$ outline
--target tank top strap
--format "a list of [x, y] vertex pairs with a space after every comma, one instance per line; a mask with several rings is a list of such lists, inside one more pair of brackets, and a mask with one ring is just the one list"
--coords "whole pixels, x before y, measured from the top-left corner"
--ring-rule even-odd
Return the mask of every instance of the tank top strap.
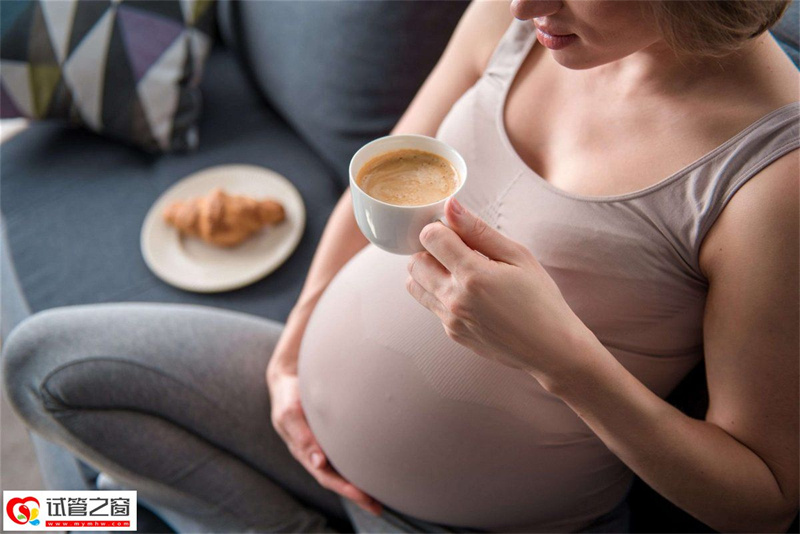
[[[686, 179], [678, 182], [682, 185], [677, 192], [684, 200], [678, 204], [690, 212], [681, 214], [683, 220], [690, 223], [677, 233], [684, 233], [679, 237], [686, 248], [696, 273], [700, 273], [699, 253], [703, 240], [714, 223], [738, 190], [748, 181], [772, 163], [793, 150], [800, 148], [800, 101], [782, 107], [764, 116], [688, 169]], [[670, 209], [675, 217], [675, 203], [671, 207], [660, 206], [662, 212]], [[669, 196], [656, 196], [652, 199], [662, 202], [669, 199]], [[671, 203], [679, 199], [673, 198]]]
[[535, 31], [529, 22], [514, 19], [499, 41], [484, 72], [485, 77], [495, 80], [504, 86], [510, 84], [514, 77], [536, 40]]

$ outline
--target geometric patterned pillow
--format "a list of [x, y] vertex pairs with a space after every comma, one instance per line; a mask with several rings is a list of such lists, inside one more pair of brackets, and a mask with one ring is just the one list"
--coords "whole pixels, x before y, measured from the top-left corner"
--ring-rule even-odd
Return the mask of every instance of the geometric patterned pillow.
[[129, 142], [152, 152], [194, 149], [197, 145], [197, 121], [200, 110], [199, 82], [210, 47], [214, 23], [212, 0], [0, 0], [2, 13], [0, 24], [0, 114], [2, 118], [23, 116], [32, 119], [63, 119], [96, 132]]

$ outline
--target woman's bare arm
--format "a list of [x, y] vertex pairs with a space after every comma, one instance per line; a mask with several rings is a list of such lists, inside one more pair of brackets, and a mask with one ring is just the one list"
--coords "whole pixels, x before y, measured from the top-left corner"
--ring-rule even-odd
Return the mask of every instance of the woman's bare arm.
[[[497, 42], [512, 20], [507, 2], [489, 1], [475, 2], [466, 10], [441, 58], [394, 129], [393, 134], [412, 133], [434, 136], [444, 117], [455, 102], [480, 76]], [[349, 187], [337, 203], [328, 221], [313, 259], [300, 296], [287, 321], [287, 328], [276, 349], [269, 367], [282, 371], [296, 372], [296, 350], [284, 350], [287, 344], [297, 348], [310, 315], [322, 293], [339, 270], [369, 242], [358, 229], [352, 209]]]
[[705, 421], [690, 418], [656, 396], [621, 366], [596, 340], [583, 347], [589, 368], [556, 381], [550, 389], [570, 405], [615, 454], [659, 493], [695, 517], [719, 531], [785, 532], [797, 512], [798, 500], [798, 274], [798, 174], [798, 151], [792, 152], [771, 165], [743, 186], [731, 200], [706, 238], [701, 253], [701, 264], [710, 282], [704, 325], [704, 346], [710, 402]]
[[[301, 340], [312, 311], [323, 292], [338, 271], [368, 243], [357, 226], [352, 209], [349, 189], [341, 197], [328, 221], [299, 298], [289, 317], [268, 365], [266, 377], [271, 403], [271, 418], [273, 426], [285, 442], [291, 453], [321, 485], [349, 499], [370, 512], [380, 514], [381, 505], [343, 478], [330, 465], [307, 424], [300, 400], [297, 364]], [[392, 133], [412, 133], [434, 135], [446, 113], [457, 99], [477, 80], [483, 69], [481, 56], [485, 54], [487, 39], [497, 41], [502, 33], [502, 18], [510, 18], [506, 2], [481, 3], [470, 6], [458, 26], [441, 59], [395, 128]], [[492, 28], [498, 33], [495, 37], [491, 32]]]

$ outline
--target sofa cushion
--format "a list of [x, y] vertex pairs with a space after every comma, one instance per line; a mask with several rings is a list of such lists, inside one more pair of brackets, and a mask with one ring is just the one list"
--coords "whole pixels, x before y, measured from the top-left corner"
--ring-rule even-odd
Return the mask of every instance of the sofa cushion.
[[195, 148], [197, 144], [197, 120], [200, 110], [200, 96], [197, 88], [211, 43], [215, 10], [206, 2], [188, 3], [177, 0], [150, 1], [124, 0], [117, 2], [86, 0], [71, 2], [25, 0], [5, 3], [2, 30], [0, 102], [2, 117], [23, 116], [33, 119], [62, 119], [137, 145], [154, 152]]
[[220, 7], [221, 34], [239, 49], [259, 88], [281, 115], [285, 117], [336, 171], [342, 185], [347, 186], [347, 167], [354, 152], [364, 143], [388, 133], [398, 120], [440, 56], [468, 2], [457, 1], [369, 2], [368, 1], [302, 2], [271, 1], [221, 2]]
[[[341, 193], [327, 165], [267, 106], [247, 81], [233, 55], [221, 49], [213, 51], [202, 87], [207, 106], [199, 128], [204, 141], [201, 151], [187, 155], [171, 154], [155, 157], [82, 130], [70, 129], [49, 123], [37, 123], [0, 146], [2, 210], [6, 220], [10, 249], [22, 288], [33, 312], [61, 305], [117, 301], [159, 301], [203, 304], [244, 311], [283, 321], [297, 297], [324, 224]], [[294, 182], [306, 202], [307, 224], [301, 243], [289, 260], [267, 278], [243, 290], [213, 295], [191, 294], [166, 285], [149, 272], [142, 259], [139, 246], [140, 227], [150, 206], [162, 192], [185, 175], [210, 166], [231, 163], [247, 163], [270, 167]]]

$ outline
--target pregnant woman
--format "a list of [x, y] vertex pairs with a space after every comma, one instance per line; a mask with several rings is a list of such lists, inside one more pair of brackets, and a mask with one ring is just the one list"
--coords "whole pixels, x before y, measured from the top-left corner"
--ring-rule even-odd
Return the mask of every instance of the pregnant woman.
[[[37, 315], [18, 329], [6, 345], [6, 379], [11, 399], [33, 428], [68, 447], [110, 476], [106, 483], [131, 487], [185, 531], [321, 531], [348, 515], [362, 531], [624, 531], [627, 527], [624, 500], [634, 472], [679, 507], [717, 530], [785, 532], [798, 510], [798, 152], [800, 138], [797, 70], [766, 32], [786, 7], [784, 2], [643, 2], [515, 0], [472, 4], [442, 58], [394, 131], [436, 136], [459, 150], [469, 166], [470, 180], [446, 209], [448, 226], [432, 223], [419, 236], [427, 251], [409, 257], [394, 256], [369, 245], [356, 226], [349, 193], [344, 193], [326, 228], [299, 299], [285, 326], [237, 314], [188, 307], [117, 305], [58, 310]], [[702, 360], [706, 368], [710, 404], [704, 420], [690, 419], [662, 399]], [[98, 372], [131, 378], [112, 388], [82, 382]]]

